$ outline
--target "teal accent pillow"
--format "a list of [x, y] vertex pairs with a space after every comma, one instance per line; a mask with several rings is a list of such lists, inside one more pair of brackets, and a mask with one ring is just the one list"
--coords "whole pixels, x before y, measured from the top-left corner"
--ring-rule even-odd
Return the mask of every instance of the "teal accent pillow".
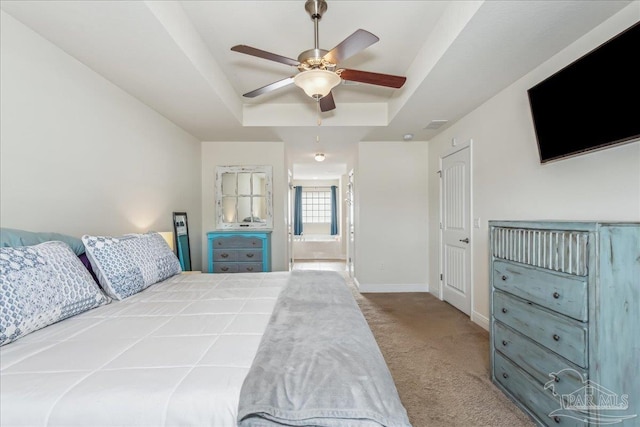
[[87, 256], [102, 288], [111, 298], [121, 300], [137, 293], [156, 283], [182, 272], [180, 263], [176, 256], [161, 235], [156, 232], [150, 232], [145, 234], [130, 234], [118, 237], [83, 235], [82, 240], [86, 249]]
[[52, 232], [35, 232], [17, 229], [7, 228], [2, 227], [0, 230], [0, 247], [14, 247], [31, 246], [50, 241], [60, 241], [69, 245], [75, 254], [79, 256], [85, 253], [85, 248], [81, 239], [73, 236]]

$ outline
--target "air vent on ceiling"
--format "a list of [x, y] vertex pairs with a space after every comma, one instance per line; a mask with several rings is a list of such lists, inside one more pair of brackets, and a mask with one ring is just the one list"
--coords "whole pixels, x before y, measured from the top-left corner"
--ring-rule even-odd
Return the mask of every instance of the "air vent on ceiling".
[[439, 128], [448, 122], [448, 120], [432, 120], [424, 129], [434, 130]]

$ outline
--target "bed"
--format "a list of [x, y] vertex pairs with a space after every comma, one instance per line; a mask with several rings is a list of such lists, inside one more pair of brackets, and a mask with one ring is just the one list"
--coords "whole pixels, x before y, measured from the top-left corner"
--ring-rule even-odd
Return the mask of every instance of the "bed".
[[[129, 294], [118, 300], [106, 285], [100, 289], [105, 300], [97, 294], [89, 298], [95, 306], [5, 342], [0, 349], [0, 424], [4, 426], [244, 426], [316, 425], [321, 426], [410, 426], [389, 372], [371, 333], [342, 277], [336, 273], [315, 271], [238, 274], [207, 274], [179, 273], [158, 280], [158, 271], [169, 271], [156, 258], [157, 269], [141, 269], [154, 283], [142, 283], [130, 274], [120, 277], [120, 290]], [[11, 274], [4, 269], [0, 278], [4, 299]], [[59, 251], [64, 243], [57, 242], [44, 248]], [[98, 265], [97, 277], [104, 280], [105, 271]], [[5, 252], [0, 252], [0, 268], [5, 257]], [[135, 258], [132, 251], [125, 259]], [[6, 329], [0, 337], [8, 337]]]

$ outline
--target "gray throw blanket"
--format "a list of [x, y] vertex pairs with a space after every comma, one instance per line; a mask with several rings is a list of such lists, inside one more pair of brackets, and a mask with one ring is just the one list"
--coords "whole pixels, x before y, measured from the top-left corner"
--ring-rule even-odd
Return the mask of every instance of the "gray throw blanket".
[[287, 286], [281, 293], [250, 370], [242, 386], [239, 404], [238, 425], [242, 427], [297, 426], [350, 427], [411, 427], [387, 366], [371, 331], [344, 280], [338, 273], [325, 271], [293, 271]]

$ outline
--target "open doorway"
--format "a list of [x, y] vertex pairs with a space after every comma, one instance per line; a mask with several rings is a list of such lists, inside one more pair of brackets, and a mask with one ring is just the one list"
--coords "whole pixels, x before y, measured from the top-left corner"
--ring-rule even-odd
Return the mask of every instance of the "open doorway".
[[346, 271], [346, 213], [347, 205], [345, 201], [347, 193], [347, 186], [346, 165], [327, 165], [327, 169], [323, 170], [317, 165], [300, 165], [294, 164], [292, 186], [293, 204], [292, 220], [293, 236], [292, 249], [293, 269], [302, 268], [311, 268], [330, 265], [332, 270]]

